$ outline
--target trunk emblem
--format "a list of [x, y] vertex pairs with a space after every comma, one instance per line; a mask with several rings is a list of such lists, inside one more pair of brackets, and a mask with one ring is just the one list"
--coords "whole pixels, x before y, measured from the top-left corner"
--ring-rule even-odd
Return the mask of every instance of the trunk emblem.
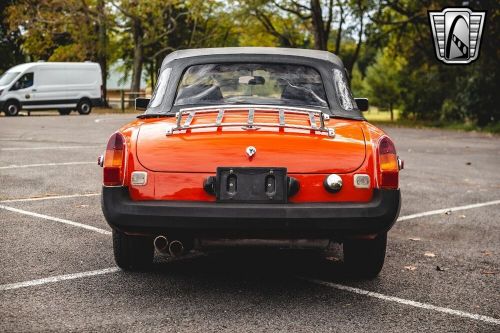
[[254, 156], [252, 155], [255, 155], [256, 151], [257, 151], [255, 147], [251, 146], [250, 146], [246, 148], [246, 152], [247, 154], [250, 158]]

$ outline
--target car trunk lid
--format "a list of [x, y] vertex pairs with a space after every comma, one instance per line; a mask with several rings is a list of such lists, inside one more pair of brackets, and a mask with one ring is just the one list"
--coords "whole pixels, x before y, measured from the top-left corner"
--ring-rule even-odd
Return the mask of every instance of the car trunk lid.
[[[363, 132], [358, 121], [331, 118], [326, 123], [327, 127], [334, 128], [336, 133], [334, 137], [329, 137], [328, 133], [294, 128], [279, 128], [279, 113], [255, 114], [254, 123], [275, 123], [276, 127], [263, 127], [255, 126], [251, 128], [244, 126], [218, 127], [214, 126], [177, 132], [167, 136], [167, 131], [175, 126], [175, 119], [169, 118], [142, 125], [139, 132], [137, 146], [138, 161], [147, 169], [159, 172], [197, 172], [212, 173], [219, 167], [286, 167], [289, 173], [346, 173], [354, 171], [363, 164], [365, 157], [365, 142]], [[301, 114], [286, 114], [286, 125], [310, 126], [309, 116]], [[214, 123], [217, 114], [208, 113], [196, 115], [191, 121], [191, 125], [206, 125]], [[233, 112], [224, 116], [224, 123], [247, 123], [248, 112]], [[252, 157], [247, 154], [247, 147], [254, 147], [256, 151]]]

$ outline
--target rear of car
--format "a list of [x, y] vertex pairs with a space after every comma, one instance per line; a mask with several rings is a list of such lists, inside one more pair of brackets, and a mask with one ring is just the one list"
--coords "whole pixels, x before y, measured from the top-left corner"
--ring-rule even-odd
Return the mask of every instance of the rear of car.
[[19, 65], [8, 70], [0, 79], [0, 102], [2, 111], [8, 116], [16, 116], [22, 108], [29, 111], [58, 110], [61, 115], [66, 115], [74, 110], [83, 115], [90, 114], [93, 106], [102, 105], [102, 78], [99, 64], [90, 62], [74, 63], [37, 62]]
[[[114, 231], [115, 257], [119, 266], [126, 269], [141, 268], [152, 262], [153, 244], [158, 251], [178, 255], [195, 248], [231, 244], [303, 245], [343, 243], [346, 262], [357, 275], [373, 277], [381, 270], [385, 254], [386, 234], [396, 220], [400, 205], [398, 178], [399, 166], [394, 144], [382, 131], [364, 121], [348, 89], [342, 65], [338, 60], [323, 61], [304, 55], [286, 58], [286, 50], [280, 61], [268, 54], [244, 56], [230, 53], [220, 57], [188, 57], [178, 66], [166, 61], [155, 93], [144, 116], [112, 135], [101, 163], [104, 167], [103, 212]], [[170, 112], [159, 113], [151, 110], [163, 107], [169, 102]], [[347, 118], [332, 110], [340, 110], [340, 114], [352, 111], [353, 117]]]

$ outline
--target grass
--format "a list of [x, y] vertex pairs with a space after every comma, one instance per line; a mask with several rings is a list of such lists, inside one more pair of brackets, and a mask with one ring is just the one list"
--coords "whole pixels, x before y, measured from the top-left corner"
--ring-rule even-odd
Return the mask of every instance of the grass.
[[480, 127], [471, 122], [454, 122], [432, 121], [417, 121], [409, 119], [404, 119], [400, 117], [400, 110], [396, 109], [394, 111], [394, 121], [391, 122], [389, 111], [383, 111], [375, 107], [370, 107], [369, 111], [364, 112], [363, 114], [368, 121], [376, 124], [391, 125], [413, 128], [436, 128], [463, 131], [471, 131], [495, 134], [500, 134], [500, 122], [490, 124], [484, 127]]
[[[363, 113], [364, 117], [370, 122], [391, 122], [390, 116], [390, 112], [387, 110], [388, 111], [383, 111], [375, 107], [370, 107], [368, 111], [364, 112]], [[396, 122], [399, 120], [400, 116], [400, 110], [396, 109], [393, 110], [394, 116], [394, 121]]]

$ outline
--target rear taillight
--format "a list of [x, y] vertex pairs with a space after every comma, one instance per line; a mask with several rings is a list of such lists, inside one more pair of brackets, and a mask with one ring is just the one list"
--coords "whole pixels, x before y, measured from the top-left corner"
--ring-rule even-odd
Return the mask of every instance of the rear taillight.
[[380, 183], [380, 187], [383, 188], [397, 189], [399, 185], [399, 170], [398, 159], [395, 147], [393, 143], [389, 138], [384, 136], [379, 142], [378, 150], [379, 158]]
[[121, 133], [114, 133], [109, 140], [104, 157], [103, 172], [103, 182], [105, 186], [118, 186], [123, 184], [124, 173], [125, 151], [125, 140]]

